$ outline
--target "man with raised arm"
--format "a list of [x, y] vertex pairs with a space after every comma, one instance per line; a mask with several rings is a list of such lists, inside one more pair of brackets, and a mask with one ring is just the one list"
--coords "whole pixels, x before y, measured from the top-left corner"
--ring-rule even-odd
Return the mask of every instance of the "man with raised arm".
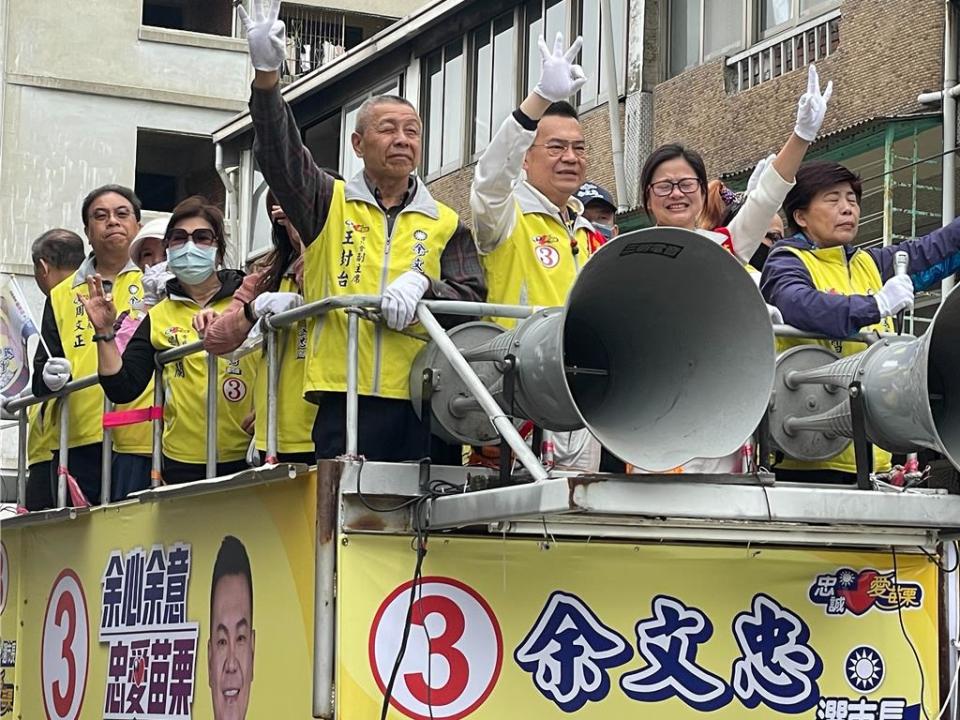
[[[363, 161], [363, 170], [344, 183], [321, 171], [304, 145], [292, 112], [281, 96], [278, 70], [286, 58], [285, 26], [278, 19], [280, 0], [254, 0], [251, 16], [241, 7], [237, 8], [247, 32], [251, 60], [256, 71], [249, 106], [256, 134], [254, 150], [260, 169], [294, 227], [300, 230], [305, 246], [304, 301], [309, 302], [333, 295], [382, 295], [381, 311], [387, 327], [361, 321], [359, 340], [359, 452], [368, 459], [391, 461], [416, 459], [431, 454], [436, 461], [460, 464], [460, 448], [443, 444], [429, 437], [409, 401], [408, 377], [411, 362], [423, 343], [399, 332], [414, 324], [416, 304], [423, 298], [483, 301], [487, 292], [471, 235], [453, 210], [435, 200], [421, 180], [413, 174], [421, 161], [422, 122], [414, 107], [402, 97], [390, 95], [373, 96], [361, 105], [351, 139], [353, 150]], [[332, 458], [345, 452], [345, 413], [347, 316], [338, 310], [311, 322], [304, 395], [319, 404], [313, 435], [317, 458]]]

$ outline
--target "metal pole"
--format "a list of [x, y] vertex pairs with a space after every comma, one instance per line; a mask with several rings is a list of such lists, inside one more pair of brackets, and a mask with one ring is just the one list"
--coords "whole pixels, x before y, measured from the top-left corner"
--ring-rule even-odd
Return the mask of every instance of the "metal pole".
[[887, 127], [885, 134], [884, 149], [883, 205], [883, 236], [882, 241], [884, 246], [890, 246], [893, 241], [893, 200], [894, 182], [893, 175], [894, 155], [893, 151], [895, 135], [895, 128], [892, 124]]
[[500, 407], [453, 342], [440, 325], [429, 309], [421, 302], [417, 307], [417, 317], [432, 339], [466, 385], [471, 394], [476, 398], [500, 435], [506, 441], [521, 463], [531, 474], [534, 480], [540, 481], [548, 479], [549, 475], [531, 449], [522, 438], [510, 419]]
[[619, 114], [619, 95], [614, 42], [613, 20], [610, 0], [601, 0], [601, 44], [603, 51], [603, 61], [605, 72], [605, 81], [607, 88], [609, 120], [618, 209], [618, 213], [628, 210], [624, 162], [623, 136]]
[[60, 405], [59, 420], [60, 430], [59, 445], [58, 468], [57, 507], [62, 508], [67, 506], [67, 480], [69, 451], [68, 447], [69, 429], [69, 405], [68, 398], [64, 396]]
[[[944, 151], [942, 173], [942, 225], [946, 226], [951, 223], [955, 216], [955, 169], [956, 165], [954, 149], [956, 145], [957, 101], [950, 92], [957, 83], [957, 41], [956, 15], [952, 2], [944, 2], [945, 11], [944, 58], [944, 70], [942, 107], [943, 141]], [[941, 304], [954, 286], [953, 276], [943, 279], [941, 286]]]
[[151, 487], [156, 488], [162, 486], [162, 453], [163, 419], [162, 410], [164, 404], [163, 371], [163, 367], [159, 365], [155, 372], [153, 400], [153, 407], [162, 409], [152, 423], [152, 452]]
[[207, 352], [206, 362], [207, 371], [206, 419], [207, 423], [206, 446], [206, 478], [217, 477], [217, 411], [218, 357]]
[[[101, 459], [101, 488], [100, 503], [103, 505], [109, 504], [111, 500], [112, 476], [112, 430], [104, 426], [103, 433]], [[114, 409], [114, 404], [105, 396], [103, 410], [104, 415], [110, 412]]]
[[278, 384], [279, 366], [277, 354], [277, 332], [269, 328], [264, 328], [266, 348], [267, 374], [267, 402], [266, 435], [266, 463], [272, 464], [277, 462], [278, 444]]
[[17, 502], [20, 507], [26, 507], [27, 458], [28, 418], [28, 412], [27, 408], [22, 408], [18, 414], [18, 439], [17, 482]]
[[341, 476], [342, 468], [350, 468], [348, 472], [359, 473], [359, 463], [348, 464], [322, 460], [317, 462], [317, 529], [315, 563], [314, 638], [313, 695], [313, 717], [332, 720], [334, 715], [335, 644], [336, 634], [336, 588], [335, 583]]
[[351, 308], [347, 310], [348, 318], [347, 362], [346, 427], [346, 445], [345, 449], [347, 457], [354, 458], [358, 457], [358, 325], [359, 321], [357, 311]]

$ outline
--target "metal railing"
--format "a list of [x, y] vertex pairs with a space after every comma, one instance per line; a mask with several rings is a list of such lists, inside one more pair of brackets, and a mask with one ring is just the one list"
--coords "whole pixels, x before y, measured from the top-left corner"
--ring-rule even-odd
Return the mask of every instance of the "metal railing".
[[[265, 316], [262, 320], [266, 356], [267, 388], [266, 460], [274, 463], [277, 457], [279, 404], [277, 392], [280, 368], [277, 349], [277, 335], [299, 321], [340, 309], [347, 313], [345, 447], [347, 459], [358, 459], [358, 363], [359, 319], [371, 319], [370, 311], [380, 308], [380, 295], [345, 295], [328, 297], [281, 313]], [[499, 405], [437, 320], [434, 314], [523, 319], [542, 309], [538, 307], [457, 301], [429, 300], [418, 303], [417, 317], [429, 335], [474, 395], [493, 425], [524, 467], [535, 480], [547, 479], [548, 472], [517, 430], [509, 416]], [[29, 407], [53, 398], [65, 398], [71, 394], [98, 384], [98, 375], [90, 375], [67, 383], [59, 392], [41, 396], [26, 395], [4, 402], [5, 413], [16, 415], [18, 423], [18, 505], [25, 506], [27, 467], [27, 415]], [[206, 479], [217, 475], [218, 356], [207, 353], [206, 428]], [[69, 456], [69, 403], [62, 401], [59, 405], [59, 427], [57, 507], [67, 505]], [[192, 354], [204, 352], [202, 340], [157, 353], [153, 405], [159, 408], [164, 404], [163, 368]], [[153, 420], [151, 487], [163, 485], [161, 472], [163, 424], [162, 413], [156, 413]], [[101, 476], [101, 505], [110, 503], [112, 452], [109, 429], [104, 429]], [[781, 338], [830, 339], [785, 325], [774, 325], [775, 334]], [[861, 332], [847, 339], [871, 344], [887, 334]], [[105, 412], [113, 408], [108, 398], [105, 402]]]
[[821, 15], [751, 47], [745, 51], [728, 58], [727, 63], [729, 74], [728, 91], [732, 93], [744, 91], [828, 56], [837, 50], [840, 40], [839, 30], [841, 11], [836, 9], [828, 13]]

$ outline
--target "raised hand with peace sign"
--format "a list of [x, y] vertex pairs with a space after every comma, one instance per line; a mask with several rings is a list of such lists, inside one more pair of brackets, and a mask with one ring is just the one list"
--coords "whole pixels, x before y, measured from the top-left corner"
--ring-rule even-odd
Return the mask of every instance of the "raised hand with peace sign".
[[255, 69], [262, 72], [275, 72], [281, 67], [286, 58], [286, 36], [284, 23], [278, 19], [281, 0], [250, 0], [252, 15], [248, 14], [244, 7], [236, 0], [237, 10], [247, 34], [248, 44], [251, 61]]
[[565, 100], [575, 94], [586, 81], [584, 73], [580, 65], [573, 62], [582, 47], [582, 38], [578, 37], [565, 52], [563, 34], [558, 31], [552, 52], [548, 47], [543, 36], [537, 38], [541, 57], [541, 75], [533, 91], [549, 102]]
[[806, 92], [801, 96], [798, 105], [797, 117], [794, 132], [800, 138], [811, 143], [815, 140], [824, 120], [828, 103], [833, 91], [833, 81], [828, 82], [825, 90], [821, 92], [819, 76], [815, 65], [811, 63], [808, 70], [808, 83]]

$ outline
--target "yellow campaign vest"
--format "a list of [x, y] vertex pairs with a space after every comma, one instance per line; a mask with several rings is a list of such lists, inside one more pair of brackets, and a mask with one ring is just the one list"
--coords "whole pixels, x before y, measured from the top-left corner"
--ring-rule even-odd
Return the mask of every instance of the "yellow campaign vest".
[[[206, 352], [198, 352], [163, 367], [164, 396], [163, 454], [178, 462], [200, 464], [206, 462], [206, 435], [207, 429], [206, 396], [207, 383]], [[218, 379], [217, 434], [218, 462], [229, 462], [244, 459], [251, 438], [242, 428], [242, 422], [253, 408], [253, 392], [257, 362], [256, 356], [249, 354], [237, 360], [230, 360], [225, 357], [218, 358]], [[151, 344], [157, 352], [195, 342], [199, 339], [191, 320], [200, 309], [194, 302], [166, 298], [149, 311]], [[231, 295], [210, 303], [207, 307], [222, 313], [233, 299]]]
[[[304, 300], [310, 303], [328, 296], [354, 294], [379, 295], [394, 280], [407, 270], [418, 270], [430, 278], [440, 278], [440, 257], [447, 243], [458, 227], [459, 219], [453, 210], [433, 200], [421, 182], [414, 200], [402, 210], [394, 222], [393, 233], [387, 237], [387, 218], [373, 199], [347, 198], [345, 182], [334, 182], [334, 190], [328, 217], [318, 237], [305, 249]], [[409, 400], [408, 374], [414, 357], [424, 345], [422, 341], [389, 330], [385, 325], [359, 320], [359, 394]], [[314, 394], [325, 391], [342, 392], [346, 390], [346, 359], [347, 317], [341, 309], [313, 319], [308, 344], [305, 393]], [[408, 329], [415, 333], [425, 334], [423, 327], [416, 323]]]
[[[50, 299], [65, 356], [71, 364], [73, 378], [78, 379], [98, 372], [97, 347], [93, 341], [94, 329], [78, 296], [90, 297], [86, 282], [74, 286], [75, 275], [71, 275], [51, 290]], [[69, 394], [69, 448], [101, 442], [103, 437], [102, 420], [104, 394], [100, 385]], [[127, 309], [135, 318], [140, 313], [134, 306], [142, 300], [141, 271], [132, 267], [119, 272], [115, 280], [111, 291], [118, 314]], [[138, 423], [114, 428], [112, 434], [114, 450], [119, 453], [150, 455], [152, 443], [151, 423]], [[116, 410], [141, 409], [152, 405], [153, 381], [134, 402], [115, 406]]]
[[[313, 451], [312, 428], [317, 412], [317, 406], [303, 398], [304, 380], [307, 352], [307, 321], [302, 321], [280, 332], [278, 347], [279, 372], [278, 383], [278, 453], [300, 453]], [[267, 427], [267, 394], [268, 376], [265, 349], [260, 354], [254, 396], [256, 411], [255, 433], [257, 449], [266, 449]], [[295, 280], [285, 276], [281, 281], [278, 291], [300, 293]]]
[[[578, 273], [589, 257], [589, 237], [586, 227], [578, 227], [574, 233], [578, 252], [574, 254], [568, 230], [558, 219], [549, 214], [536, 212], [524, 213], [516, 202], [514, 228], [508, 237], [493, 251], [480, 257], [488, 283], [488, 303], [541, 306], [547, 307], [564, 305]], [[504, 327], [511, 328], [516, 325], [516, 319], [500, 318], [489, 318]]]
[[58, 447], [59, 443], [58, 430], [59, 429], [57, 399], [30, 406], [28, 410], [28, 437], [27, 441], [28, 455], [28, 467], [40, 462], [52, 460], [52, 454]]
[[[862, 295], [876, 293], [883, 284], [878, 268], [869, 254], [858, 250], [847, 260], [844, 248], [840, 246], [814, 249], [803, 249], [786, 246], [780, 251], [789, 251], [802, 261], [818, 290], [842, 295]], [[849, 473], [856, 473], [855, 453], [852, 442], [843, 452], [825, 461], [809, 463], [786, 458], [777, 468], [803, 470], [826, 469]], [[818, 344], [842, 356], [848, 356], [866, 350], [866, 343], [852, 341], [777, 338], [777, 349], [779, 353], [791, 347], [804, 344]], [[882, 472], [891, 469], [891, 453], [874, 446], [873, 470]], [[882, 318], [879, 323], [861, 329], [865, 331], [894, 332], [894, 327], [891, 318]]]

